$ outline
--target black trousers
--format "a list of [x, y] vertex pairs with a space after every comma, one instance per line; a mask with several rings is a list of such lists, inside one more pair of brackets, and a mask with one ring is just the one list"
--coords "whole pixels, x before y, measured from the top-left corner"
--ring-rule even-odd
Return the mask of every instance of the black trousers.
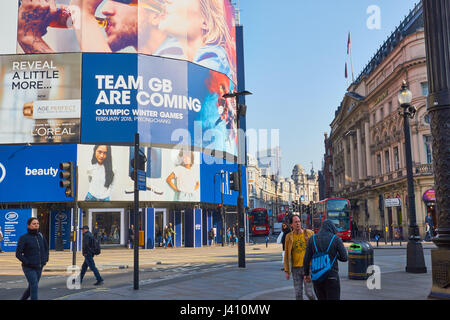
[[337, 275], [330, 275], [327, 279], [320, 283], [314, 283], [314, 290], [318, 300], [340, 300], [340, 283], [339, 276]]

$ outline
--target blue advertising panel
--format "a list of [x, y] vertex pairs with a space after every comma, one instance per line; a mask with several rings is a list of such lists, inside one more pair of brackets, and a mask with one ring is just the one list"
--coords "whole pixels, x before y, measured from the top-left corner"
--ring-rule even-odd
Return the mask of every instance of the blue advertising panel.
[[203, 242], [202, 237], [203, 234], [202, 230], [203, 218], [202, 209], [194, 209], [194, 247], [202, 247]]
[[181, 247], [182, 243], [182, 215], [181, 217], [182, 213], [179, 211], [175, 211], [174, 214], [174, 229], [175, 233], [174, 240], [174, 247]]
[[70, 161], [76, 162], [76, 145], [31, 145], [13, 146], [0, 146], [0, 202], [42, 202], [65, 201], [73, 201], [73, 198], [65, 197], [65, 189], [60, 187], [59, 168], [59, 163]]
[[153, 208], [148, 208], [145, 210], [146, 214], [146, 228], [145, 232], [146, 236], [145, 247], [147, 249], [154, 249], [155, 247], [155, 209]]
[[[137, 122], [132, 121], [128, 121], [131, 117], [132, 110], [136, 109], [136, 99], [130, 99], [131, 94], [136, 95], [136, 89], [125, 90], [124, 85], [128, 86], [128, 79], [135, 79], [137, 72], [137, 62], [136, 55], [132, 54], [108, 54], [90, 53], [82, 55], [82, 109], [81, 116], [83, 120], [81, 135], [81, 140], [83, 143], [90, 142], [105, 142], [107, 141], [121, 143], [134, 142], [134, 135], [137, 131]], [[126, 83], [120, 87], [115, 83], [119, 77]], [[131, 82], [129, 87], [134, 87]]]
[[69, 210], [67, 211], [51, 211], [50, 216], [50, 249], [56, 249], [56, 241], [60, 226], [61, 226], [61, 232], [63, 241], [63, 245], [64, 249], [71, 249], [70, 234], [72, 222], [71, 224], [71, 211]]
[[216, 243], [221, 244], [222, 242], [222, 227], [223, 229], [222, 218], [220, 212], [216, 211], [214, 211], [212, 212], [212, 216], [213, 228], [217, 229], [216, 230], [216, 237], [215, 239]]
[[[235, 163], [228, 162], [222, 159], [216, 158], [203, 154], [203, 160], [200, 167], [200, 175], [202, 188], [201, 189], [201, 202], [218, 204], [221, 203], [221, 182], [223, 185], [223, 203], [226, 205], [237, 205], [238, 191], [234, 191], [230, 189], [229, 173], [238, 171], [238, 165]], [[246, 168], [243, 164], [241, 167], [242, 175], [242, 193], [244, 200], [244, 206], [247, 206]]]
[[132, 144], [137, 131], [140, 135], [140, 142], [162, 145], [186, 145], [222, 151], [233, 155], [237, 154], [236, 106], [233, 98], [223, 99], [223, 95], [234, 90], [235, 86], [226, 75], [189, 62], [152, 56], [133, 54], [111, 54], [87, 53], [83, 55], [82, 102], [82, 113], [83, 123], [81, 135], [82, 143], [123, 143]]
[[2, 250], [6, 252], [15, 252], [20, 237], [27, 232], [27, 221], [32, 215], [32, 209], [0, 209], [0, 224], [1, 230], [3, 234]]
[[184, 213], [184, 230], [185, 232], [183, 236], [184, 238], [184, 246], [187, 247], [194, 247], [194, 214], [193, 209], [186, 209]]

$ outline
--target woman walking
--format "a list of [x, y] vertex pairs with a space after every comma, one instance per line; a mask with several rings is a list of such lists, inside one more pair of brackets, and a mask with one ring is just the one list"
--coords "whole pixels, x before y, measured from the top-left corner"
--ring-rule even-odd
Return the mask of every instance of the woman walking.
[[39, 220], [34, 217], [27, 220], [27, 233], [21, 236], [18, 242], [16, 252], [16, 256], [22, 263], [22, 268], [28, 282], [28, 287], [20, 300], [27, 300], [30, 296], [32, 300], [38, 300], [38, 284], [41, 277], [42, 271], [49, 258], [49, 250], [47, 242], [39, 231]]

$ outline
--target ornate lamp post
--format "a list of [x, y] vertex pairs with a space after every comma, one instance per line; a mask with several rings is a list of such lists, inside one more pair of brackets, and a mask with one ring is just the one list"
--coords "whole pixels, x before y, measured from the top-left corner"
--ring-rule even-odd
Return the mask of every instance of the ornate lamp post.
[[450, 0], [422, 0], [424, 13], [424, 26], [427, 62], [427, 72], [429, 87], [428, 104], [433, 142], [433, 163], [435, 178], [437, 226], [437, 236], [432, 240], [439, 248], [431, 250], [433, 285], [429, 297], [434, 298], [450, 299], [450, 175], [450, 69], [449, 63], [450, 51]]
[[422, 244], [420, 242], [419, 230], [416, 221], [416, 213], [414, 189], [411, 148], [411, 141], [409, 123], [409, 118], [413, 118], [416, 112], [415, 107], [411, 105], [412, 95], [405, 80], [403, 82], [401, 89], [398, 95], [398, 100], [402, 109], [400, 113], [403, 117], [404, 126], [405, 146], [408, 193], [408, 211], [410, 219], [409, 232], [409, 240], [407, 246], [407, 259], [406, 272], [413, 273], [426, 273], [427, 271], [425, 264]]

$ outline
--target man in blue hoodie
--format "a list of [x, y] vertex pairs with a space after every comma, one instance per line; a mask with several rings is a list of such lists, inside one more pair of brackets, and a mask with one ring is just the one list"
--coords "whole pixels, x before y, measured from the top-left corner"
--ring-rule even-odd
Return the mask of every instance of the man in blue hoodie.
[[[314, 236], [318, 252], [325, 252], [330, 244], [330, 247], [328, 252], [330, 257], [334, 258], [336, 256], [337, 258], [332, 266], [327, 278], [322, 282], [314, 282], [314, 290], [318, 300], [340, 300], [340, 285], [338, 264], [337, 260], [344, 262], [348, 260], [347, 251], [341, 239], [337, 235], [329, 245], [334, 235], [336, 235], [338, 231], [332, 220], [325, 220], [323, 223], [319, 233]], [[305, 279], [305, 281], [311, 281], [310, 268], [312, 257], [316, 250], [313, 241], [313, 237], [309, 238], [303, 263]]]

